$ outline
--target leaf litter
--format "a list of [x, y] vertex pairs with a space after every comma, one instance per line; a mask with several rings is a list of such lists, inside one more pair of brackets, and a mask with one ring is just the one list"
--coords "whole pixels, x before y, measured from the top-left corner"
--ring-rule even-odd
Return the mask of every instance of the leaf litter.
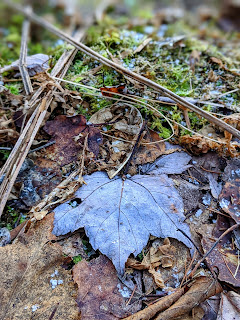
[[[127, 219], [128, 215], [124, 213], [134, 212], [133, 216], [135, 218], [136, 214], [131, 206], [134, 206], [136, 198], [144, 194], [143, 202], [149, 192], [151, 198], [153, 188], [153, 193], [156, 194], [156, 181], [151, 178], [158, 179], [158, 184], [160, 188], [164, 185], [163, 194], [160, 198], [160, 206], [158, 202], [155, 202], [160, 209], [158, 209], [160, 213], [156, 214], [154, 219], [160, 215], [164, 217], [163, 221], [157, 222], [153, 220], [146, 238], [155, 230], [152, 226], [154, 223], [162, 227], [162, 224], [172, 226], [174, 231], [179, 232], [178, 228], [173, 223], [176, 219], [180, 222], [181, 230], [184, 231], [183, 226], [188, 226], [183, 221], [187, 213], [187, 220], [192, 230], [194, 230], [193, 224], [204, 230], [204, 224], [209, 224], [209, 220], [215, 223], [216, 214], [224, 214], [223, 211], [225, 211], [225, 214], [229, 214], [238, 222], [235, 210], [238, 204], [239, 191], [238, 189], [238, 177], [231, 177], [229, 184], [226, 179], [222, 189], [221, 181], [223, 169], [217, 170], [214, 166], [199, 168], [199, 161], [196, 166], [193, 163], [189, 164], [188, 157], [191, 157], [181, 152], [177, 153], [179, 157], [178, 162], [179, 171], [176, 171], [175, 165], [168, 162], [175, 156], [165, 151], [162, 143], [160, 144], [161, 148], [155, 148], [153, 152], [153, 146], [159, 146], [158, 144], [137, 146], [139, 152], [141, 148], [141, 153], [133, 154], [133, 146], [141, 129], [142, 119], [140, 114], [140, 121], [133, 122], [135, 116], [132, 117], [133, 121], [130, 121], [131, 112], [129, 110], [134, 110], [134, 106], [127, 110], [125, 103], [128, 98], [126, 93], [135, 93], [138, 95], [138, 92], [134, 90], [139, 86], [135, 80], [126, 80], [135, 85], [131, 87], [129, 83], [126, 86], [121, 84], [122, 80], [118, 81], [120, 77], [116, 77], [116, 72], [111, 80], [112, 73], [106, 70], [105, 67], [92, 62], [90, 59], [84, 55], [79, 58], [83, 60], [84, 72], [80, 76], [78, 81], [93, 85], [101, 90], [108, 89], [109, 93], [105, 94], [102, 92], [103, 99], [105, 97], [112, 98], [115, 97], [115, 93], [124, 93], [124, 101], [115, 105], [115, 112], [110, 106], [113, 117], [109, 118], [110, 123], [116, 117], [116, 111], [119, 111], [122, 103], [121, 120], [116, 122], [116, 125], [105, 124], [104, 130], [106, 134], [111, 135], [110, 139], [103, 136], [103, 144], [99, 146], [96, 143], [99, 137], [97, 134], [95, 138], [95, 132], [98, 132], [98, 121], [96, 124], [87, 128], [95, 128], [93, 132], [88, 132], [88, 151], [85, 154], [80, 147], [75, 154], [73, 149], [72, 155], [75, 160], [72, 163], [71, 152], [67, 166], [80, 165], [76, 160], [81, 156], [83, 159], [82, 168], [84, 167], [84, 174], [90, 174], [98, 169], [107, 171], [110, 177], [113, 177], [129, 162], [131, 162], [127, 180], [122, 180], [118, 177], [110, 181], [105, 174], [105, 178], [101, 177], [104, 184], [103, 186], [97, 186], [93, 184], [93, 190], [90, 191], [90, 183], [94, 177], [97, 177], [98, 172], [91, 175], [85, 175], [88, 186], [85, 185], [75, 194], [76, 200], [79, 205], [75, 209], [80, 212], [80, 218], [83, 217], [83, 222], [91, 237], [91, 243], [95, 243], [95, 248], [100, 248], [100, 244], [104, 249], [108, 244], [103, 245], [102, 234], [107, 234], [106, 230], [100, 230], [108, 226], [109, 231], [111, 230], [108, 224], [98, 218], [97, 209], [100, 213], [100, 218], [102, 213], [99, 202], [104, 199], [105, 203], [111, 201], [113, 197], [113, 190], [117, 199], [112, 201], [120, 214], [118, 222], [119, 230], [124, 231], [119, 234], [126, 236], [126, 225], [130, 225]], [[166, 77], [167, 79], [161, 79], [164, 85], [175, 92], [175, 89], [178, 94], [189, 95], [195, 97], [201, 96], [202, 99], [210, 100], [210, 104], [219, 103], [226, 107], [228, 110], [235, 110], [236, 113], [237, 109], [239, 85], [237, 85], [237, 77], [235, 81], [233, 75], [238, 75], [237, 69], [231, 69], [235, 62], [231, 65], [230, 59], [224, 58], [219, 52], [216, 52], [217, 45], [215, 49], [209, 47], [208, 50], [199, 47], [204, 46], [203, 42], [198, 41], [195, 49], [193, 43], [189, 42], [189, 36], [180, 36], [180, 41], [178, 39], [176, 44], [174, 39], [178, 37], [165, 38], [166, 40], [156, 41], [155, 35], [154, 37], [141, 38], [135, 43], [135, 48], [127, 52], [126, 43], [124, 43], [126, 36], [123, 41], [121, 38], [123, 33], [127, 31], [119, 32], [119, 35], [117, 29], [104, 30], [105, 35], [96, 33], [99, 43], [93, 43], [91, 45], [95, 45], [94, 50], [104, 54], [105, 50], [112, 60], [130, 69], [135, 69], [138, 73], [144, 74], [147, 78], [155, 80], [157, 83], [158, 79]], [[182, 137], [176, 139], [175, 142], [179, 141], [195, 154], [201, 154], [208, 151], [207, 155], [209, 154], [209, 150], [217, 150], [222, 155], [239, 156], [239, 140], [232, 138], [232, 135], [225, 131], [219, 133], [218, 129], [213, 125], [204, 126], [199, 133], [214, 139], [215, 141], [206, 139], [201, 136], [197, 137], [190, 134], [186, 136], [186, 128], [183, 130], [178, 130], [178, 125], [181, 126], [186, 121], [188, 129], [195, 126], [196, 119], [189, 110], [180, 111], [180, 117], [176, 110], [181, 110], [174, 107], [172, 115], [179, 116], [179, 124], [175, 123], [174, 127], [176, 136], [180, 134]], [[179, 265], [179, 259], [174, 259], [174, 253], [177, 247], [177, 240], [172, 238], [169, 241], [167, 237], [163, 242], [170, 241], [171, 243], [160, 245], [165, 246], [165, 251], [160, 254], [158, 248], [156, 252], [154, 247], [159, 241], [163, 241], [150, 235], [150, 240], [145, 250], [141, 251], [141, 254], [136, 257], [137, 265], [141, 264], [140, 256], [143, 255], [143, 259], [151, 253], [150, 263], [154, 269], [151, 270], [155, 283], [149, 286], [150, 293], [157, 289], [156, 284], [165, 290], [171, 286], [169, 281], [165, 281], [165, 278], [174, 277], [175, 264], [184, 271], [181, 272], [180, 278], [187, 278], [187, 270], [185, 275], [184, 272], [187, 266]], [[55, 92], [53, 103], [51, 104], [51, 111], [55, 110], [56, 107], [61, 105], [67, 115], [76, 116], [76, 111], [83, 109], [85, 116], [87, 111], [87, 118], [92, 111], [101, 108], [107, 104], [109, 106], [109, 103], [97, 98], [97, 103], [94, 104], [94, 100], [87, 99], [84, 102], [80, 96], [71, 91], [71, 99], [66, 99], [66, 95], [70, 97], [68, 89], [63, 91], [60, 86], [58, 88], [61, 92]], [[226, 256], [223, 260], [230, 273], [232, 272], [236, 279], [236, 270], [238, 270], [239, 260], [236, 260], [239, 251], [236, 250], [235, 245], [239, 248], [239, 236], [237, 236], [237, 229], [234, 230], [235, 243], [232, 242], [232, 248], [224, 248], [221, 242], [217, 248]], [[126, 270], [133, 281], [131, 286], [132, 294], [128, 302], [135, 299], [137, 296], [139, 301], [142, 293], [136, 292], [142, 286], [138, 284], [144, 279], [141, 279], [142, 272]], [[83, 253], [83, 250], [76, 237], [73, 236], [71, 241], [69, 237], [69, 247], [66, 251], [69, 257], [68, 260], [74, 257], [74, 254], [80, 254], [87, 259], [86, 254]], [[202, 298], [198, 296], [196, 300], [186, 301], [182, 304], [182, 310], [178, 308], [178, 310], [184, 311], [184, 306], [189, 304], [189, 310], [192, 309], [193, 317], [201, 319], [201, 312], [190, 304], [193, 302], [196, 306]], [[42, 197], [48, 193], [48, 189], [41, 190], [41, 184], [43, 181], [39, 175], [29, 175], [30, 180], [35, 183], [37, 179], [38, 182], [31, 190], [38, 189], [42, 191]], [[166, 186], [175, 196], [175, 190], [179, 197], [180, 204], [178, 208], [175, 205], [174, 201], [164, 201], [167, 194]], [[19, 136], [11, 122], [7, 132], [3, 132], [4, 135], [3, 142], [7, 134], [12, 140], [13, 144]], [[239, 114], [231, 115], [225, 118], [224, 121], [239, 129]], [[15, 96], [15, 99], [12, 94], [7, 94], [6, 89], [3, 99], [8, 96], [11, 101], [9, 105], [15, 107], [21, 104], [22, 97]], [[61, 148], [53, 152], [47, 152], [43, 155], [50, 158], [52, 157], [56, 163], [62, 161], [62, 157], [58, 157], [61, 152]], [[45, 79], [44, 82], [40, 84], [41, 88], [49, 89], [48, 86], [53, 87], [53, 81], [46, 81], [46, 77], [39, 75], [34, 78], [41, 82], [41, 79]], [[169, 130], [165, 128], [161, 131], [162, 125], [160, 122], [153, 124], [153, 128], [157, 128], [162, 133], [169, 137]], [[144, 244], [134, 246], [134, 241], [130, 239], [130, 242], [133, 242], [132, 247], [127, 250], [136, 255], [138, 249], [144, 245]], [[154, 49], [157, 46], [160, 47], [165, 41], [167, 43], [167, 49], [162, 46], [160, 54], [158, 52], [156, 61]], [[69, 197], [71, 194], [69, 186], [61, 185], [59, 187], [60, 190], [62, 188], [62, 194], [65, 192]], [[147, 97], [158, 99], [158, 97], [148, 91], [141, 85], [141, 90], [144, 90], [147, 94], [143, 97], [147, 99]], [[215, 261], [210, 253], [208, 259], [213, 261], [217, 266], [223, 262], [216, 254]], [[186, 70], [183, 73], [179, 70], [179, 58], [181, 67], [183, 60], [188, 61]], [[106, 260], [99, 264], [98, 268], [104, 268], [104, 265], [111, 262], [101, 255], [99, 260]], [[88, 307], [91, 311], [91, 290], [86, 293]], [[98, 309], [104, 310], [110, 304], [102, 304], [96, 308], [96, 315], [98, 316]], [[156, 158], [164, 153], [164, 156], [159, 158], [155, 167], [155, 163], [147, 166], [145, 165], [146, 162], [153, 162]], [[208, 37], [209, 31], [207, 29], [201, 30], [201, 38]], [[87, 273], [79, 282], [79, 289], [83, 289], [82, 282], [86, 283]], [[11, 195], [12, 198], [17, 195], [17, 188], [22, 187], [16, 184]], [[96, 273], [94, 279], [91, 279], [93, 285], [102, 276]], [[74, 139], [73, 145], [78, 140], [82, 144], [82, 137], [81, 133]], [[114, 186], [110, 195], [107, 195], [107, 189], [111, 183]], [[94, 201], [93, 196], [99, 193], [102, 198], [99, 201]], [[19, 90], [22, 87], [18, 83], [17, 86], [11, 85], [11, 90]], [[196, 243], [206, 251], [207, 245], [202, 240], [202, 247], [197, 240]], [[167, 319], [174, 318], [180, 314], [173, 313], [167, 316]], [[224, 272], [226, 277], [226, 270], [222, 269], [219, 275], [219, 279], [222, 279]], [[186, 83], [182, 83], [183, 74], [186, 71]], [[24, 181], [25, 186], [21, 190], [26, 191], [31, 183], [29, 185]], [[61, 166], [61, 171], [68, 174], [66, 167]], [[8, 121], [9, 115], [3, 117], [3, 127], [6, 120]], [[217, 227], [220, 230], [223, 226], [218, 223], [219, 217], [217, 217]], [[195, 295], [199, 289], [198, 285], [191, 294]], [[160, 26], [160, 30], [163, 26], [164, 32], [172, 26], [167, 26], [166, 30], [164, 25]], [[68, 132], [61, 133], [61, 139], [64, 139], [64, 135], [67, 136]], [[136, 228], [140, 225], [140, 219], [136, 219]], [[169, 73], [165, 70], [169, 68], [169, 60], [172, 67]], [[202, 87], [194, 85], [198, 82], [205, 84]], [[140, 171], [136, 164], [143, 166], [144, 170]], [[30, 200], [30, 193], [25, 197], [25, 201]], [[189, 263], [188, 257], [183, 257], [187, 265]], [[109, 86], [105, 86], [104, 78], [107, 79]], [[227, 52], [228, 49], [221, 45], [223, 49], [222, 52]], [[76, 76], [78, 72], [75, 72], [73, 76], [70, 71], [69, 77]], [[201, 124], [199, 127], [206, 124], [205, 121], [200, 120]], [[212, 234], [216, 241], [219, 234]], [[134, 31], [134, 37], [142, 34]], [[205, 241], [209, 240], [206, 234], [203, 234]], [[190, 237], [189, 227], [185, 233]], [[187, 193], [194, 195], [195, 192], [197, 195], [191, 198]], [[98, 264], [98, 261], [93, 259], [92, 264]], [[151, 43], [146, 43], [146, 39], [152, 39]], [[146, 136], [141, 136], [141, 144], [144, 140]], [[224, 204], [222, 208], [219, 207], [219, 197], [220, 196], [220, 204]], [[161, 237], [165, 236], [165, 233], [159, 231]], [[122, 112], [124, 109], [127, 110], [128, 116]], [[48, 176], [55, 173], [46, 171]], [[78, 225], [82, 224], [73, 216]], [[101, 74], [102, 71], [107, 73], [106, 77]], [[182, 252], [188, 252], [187, 246], [184, 251], [181, 247]], [[216, 36], [216, 43], [219, 41], [219, 35]], [[230, 256], [228, 249], [234, 251]], [[182, 217], [179, 221], [177, 218], [178, 214]], [[211, 287], [210, 278], [207, 286]], [[190, 319], [190, 314], [183, 319]], [[124, 48], [118, 52], [117, 47]], [[98, 202], [94, 212], [93, 206]], [[161, 20], [169, 17], [161, 16]], [[131, 56], [131, 52], [135, 52], [135, 56]], [[20, 128], [23, 124], [21, 116]], [[72, 229], [71, 221], [70, 225], [66, 227]], [[163, 213], [166, 203], [167, 210]], [[232, 234], [229, 235], [228, 239], [232, 239]], [[166, 174], [172, 174], [171, 179]], [[153, 24], [151, 18], [148, 23]], [[91, 143], [95, 151], [91, 150]], [[132, 192], [132, 189], [136, 189], [136, 193]], [[114, 210], [113, 206], [110, 206], [110, 210]], [[183, 192], [183, 185], [185, 185], [185, 191]], [[230, 226], [226, 224], [224, 227], [227, 228]], [[178, 239], [185, 242], [177, 235]], [[213, 57], [215, 51], [217, 57]], [[14, 124], [17, 126], [17, 118]], [[83, 171], [80, 171], [80, 179]], [[82, 195], [81, 191], [85, 192], [85, 195]], [[185, 243], [190, 247], [191, 243]], [[53, 133], [58, 130], [57, 126]], [[138, 173], [143, 172], [145, 174], [141, 175]], [[142, 213], [140, 214], [140, 218], [143, 218]], [[54, 307], [53, 310], [55, 312], [57, 307]], [[207, 101], [206, 100], [204, 108], [206, 107]], [[225, 96], [229, 90], [229, 95]], [[15, 113], [15, 118], [19, 116]], [[43, 124], [47, 120], [45, 117]], [[69, 141], [73, 141], [72, 136]], [[135, 177], [130, 177], [137, 173]], [[57, 197], [50, 198], [56, 200]], [[29, 206], [34, 204], [29, 202]], [[123, 205], [123, 215], [121, 209]], [[189, 220], [194, 217], [194, 221]], [[196, 235], [192, 236], [196, 240]], [[210, 264], [206, 264], [211, 269]], [[231, 270], [235, 268], [235, 273]], [[230, 280], [232, 275], [228, 275]], [[177, 286], [176, 282], [172, 286]], [[205, 300], [207, 295], [203, 295]], [[111, 307], [107, 311], [112, 311]], [[148, 120], [151, 116], [147, 115]], [[125, 264], [119, 259], [120, 263]], [[101, 42], [101, 47], [99, 48], [99, 44]], [[67, 158], [68, 152], [65, 152]], [[182, 203], [184, 203], [184, 212]], [[153, 218], [151, 214], [148, 217]], [[113, 229], [115, 233], [116, 226]], [[137, 241], [139, 236], [137, 232]], [[145, 245], [148, 241], [145, 239]], [[166, 277], [164, 278], [164, 269]], [[230, 96], [233, 91], [234, 95]], [[168, 215], [164, 216], [167, 211]], [[76, 65], [73, 63], [77, 71]], [[192, 83], [194, 88], [192, 91]], [[92, 140], [91, 134], [94, 136]], [[181, 178], [177, 174], [181, 174]], [[122, 215], [125, 219], [121, 219]], [[137, 230], [140, 234], [141, 230]], [[209, 70], [209, 65], [212, 67]], [[207, 110], [210, 110], [208, 105]], [[59, 110], [56, 110], [57, 115]], [[73, 207], [72, 201], [70, 204]], [[86, 212], [83, 212], [85, 207]], [[169, 234], [169, 229], [166, 234]], [[53, 279], [56, 284], [56, 279]], [[88, 72], [89, 69], [94, 68]], [[89, 212], [92, 213], [87, 216]], [[97, 227], [99, 231], [95, 230]], [[63, 196], [62, 201], [65, 199]], [[101, 81], [103, 77], [103, 83]], [[27, 100], [25, 100], [27, 106]], [[26, 118], [28, 120], [28, 114]], [[180, 212], [174, 212], [176, 210]], [[186, 286], [184, 286], [186, 292]]]
[[[175, 238], [191, 248], [192, 244], [187, 237], [191, 238], [190, 230], [187, 224], [183, 223], [184, 217], [184, 211], [183, 202], [174, 185], [172, 180], [164, 174], [158, 175], [136, 175], [124, 181], [120, 178], [110, 180], [104, 172], [96, 172], [91, 175], [83, 177], [86, 184], [81, 187], [75, 194], [75, 198], [81, 199], [81, 204], [74, 209], [67, 203], [61, 205], [54, 209], [55, 215], [55, 219], [53, 232], [57, 235], [65, 234], [75, 231], [81, 227], [85, 227], [86, 232], [94, 249], [98, 249], [112, 260], [119, 274], [124, 274], [125, 263], [132, 252], [136, 256], [147, 243], [149, 236], [151, 235], [164, 238], [169, 237]], [[180, 170], [176, 164], [178, 158], [178, 154], [174, 152], [175, 156], [170, 159], [174, 161], [177, 171]]]

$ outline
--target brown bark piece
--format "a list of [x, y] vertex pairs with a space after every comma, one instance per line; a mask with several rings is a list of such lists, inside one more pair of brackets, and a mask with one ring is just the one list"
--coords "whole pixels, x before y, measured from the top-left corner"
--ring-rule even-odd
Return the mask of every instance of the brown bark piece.
[[195, 307], [210, 297], [222, 291], [222, 287], [215, 279], [205, 276], [201, 276], [195, 280], [189, 290], [175, 303], [169, 308], [157, 316], [154, 320], [172, 320], [190, 311]]
[[135, 314], [123, 319], [124, 320], [148, 320], [150, 319], [157, 313], [168, 308], [181, 297], [184, 293], [184, 288], [180, 288], [170, 295], [163, 298], [159, 301], [144, 309]]
[[74, 297], [77, 294], [72, 282], [72, 277], [69, 271], [65, 270], [61, 266], [65, 258], [59, 245], [50, 241], [56, 238], [51, 234], [53, 219], [52, 213], [40, 222], [30, 225], [18, 238], [15, 243], [4, 247], [0, 248], [0, 254], [1, 258], [0, 265], [1, 282], [0, 287], [0, 320], [13, 320], [34, 319], [43, 320], [50, 319], [51, 314], [55, 311], [54, 320], [59, 320], [68, 319], [75, 320], [79, 319], [78, 307]]

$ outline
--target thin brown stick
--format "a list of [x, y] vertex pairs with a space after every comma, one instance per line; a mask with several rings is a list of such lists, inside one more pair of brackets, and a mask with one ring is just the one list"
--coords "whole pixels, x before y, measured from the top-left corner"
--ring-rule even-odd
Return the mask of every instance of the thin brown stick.
[[11, 8], [20, 12], [27, 17], [32, 21], [41, 26], [47, 29], [54, 34], [63, 39], [74, 46], [78, 49], [95, 59], [107, 66], [111, 67], [120, 73], [154, 89], [164, 95], [168, 97], [173, 99], [176, 103], [181, 105], [195, 112], [209, 121], [217, 125], [235, 136], [240, 139], [240, 131], [231, 126], [220, 119], [215, 117], [209, 113], [203, 110], [181, 97], [169, 90], [145, 77], [133, 72], [128, 70], [122, 66], [104, 57], [98, 53], [94, 51], [87, 46], [82, 43], [77, 41], [72, 37], [66, 34], [54, 26], [50, 23], [39, 17], [36, 14], [27, 12], [23, 7], [9, 0], [3, 0], [4, 3]]
[[[27, 95], [31, 94], [33, 91], [32, 85], [31, 82], [26, 64], [27, 54], [27, 48], [29, 33], [30, 26], [30, 22], [27, 18], [23, 23], [22, 28], [21, 47], [20, 51], [19, 64], [19, 69], [21, 74], [24, 87]], [[26, 10], [28, 10], [30, 13], [31, 11], [31, 7], [27, 7]]]
[[198, 262], [195, 266], [191, 273], [190, 272], [189, 278], [193, 277], [193, 276], [197, 269], [200, 265], [207, 257], [213, 250], [217, 245], [226, 235], [234, 230], [240, 226], [240, 224], [236, 224], [226, 230], [217, 240], [209, 250]]

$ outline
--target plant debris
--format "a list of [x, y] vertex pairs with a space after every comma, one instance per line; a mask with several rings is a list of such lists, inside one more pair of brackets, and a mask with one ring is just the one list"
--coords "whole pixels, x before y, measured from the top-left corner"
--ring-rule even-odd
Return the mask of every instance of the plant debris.
[[[49, 56], [44, 54], [34, 54], [36, 55], [28, 56], [26, 58], [26, 66], [28, 70], [28, 72], [30, 76], [34, 76], [35, 74], [40, 73], [48, 69], [49, 68], [48, 64], [49, 60]], [[9, 65], [4, 67], [0, 69], [0, 73], [3, 73], [9, 71], [16, 70], [14, 71], [19, 70], [19, 60], [17, 60]], [[15, 74], [15, 77], [17, 77], [21, 74], [17, 73], [19, 74]]]
[[32, 9], [4, 0], [1, 6], [0, 81], [0, 229], [2, 284], [1, 319], [114, 319], [200, 319], [239, 318], [238, 301], [240, 292], [239, 265], [240, 236], [239, 219], [240, 58], [237, 16], [237, 4], [227, 1], [199, 5], [184, 1], [179, 4], [136, 1], [107, 1], [79, 3], [57, 1], [54, 5], [31, 3]]

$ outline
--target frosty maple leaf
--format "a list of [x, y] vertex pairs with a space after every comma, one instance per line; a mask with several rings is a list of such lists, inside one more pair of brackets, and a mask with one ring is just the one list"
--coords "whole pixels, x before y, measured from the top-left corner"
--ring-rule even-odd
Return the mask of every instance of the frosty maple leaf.
[[175, 238], [182, 242], [189, 247], [192, 245], [179, 229], [181, 229], [189, 237], [191, 237], [188, 225], [183, 222], [184, 216], [183, 203], [181, 198], [173, 184], [173, 181], [164, 174], [152, 176], [150, 175], [136, 175], [130, 179], [124, 181], [120, 178], [110, 180], [106, 174], [102, 172], [97, 172], [83, 178], [88, 185], [84, 185], [76, 192], [75, 197], [80, 198], [82, 202], [77, 207], [73, 208], [70, 204], [66, 203], [61, 205], [55, 209], [55, 219], [53, 233], [56, 235], [60, 235], [75, 231], [83, 226], [93, 248], [99, 250], [111, 259], [117, 270], [121, 275], [124, 271], [125, 263], [128, 257], [132, 253], [136, 256], [147, 243], [150, 235], [161, 237], [170, 237]]

